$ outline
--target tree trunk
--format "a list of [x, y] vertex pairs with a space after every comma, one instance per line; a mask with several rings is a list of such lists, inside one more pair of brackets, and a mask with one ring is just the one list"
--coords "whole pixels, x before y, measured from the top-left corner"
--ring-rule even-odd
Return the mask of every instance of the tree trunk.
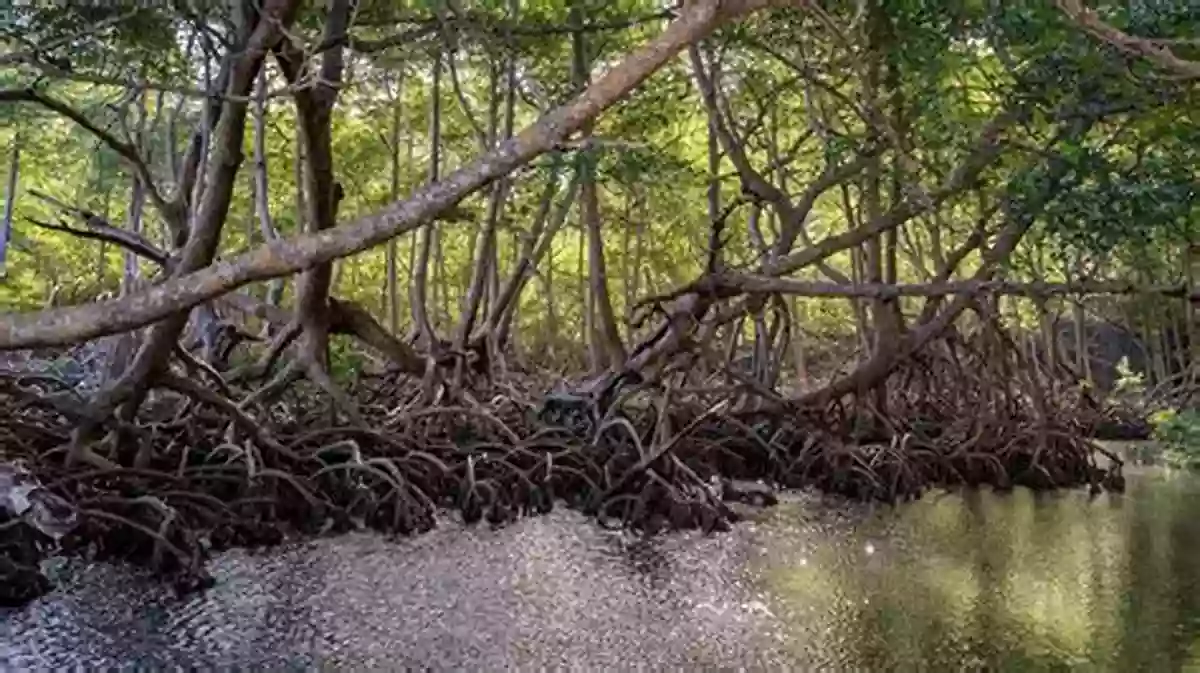
[[[241, 164], [248, 97], [266, 52], [276, 43], [293, 18], [297, 0], [267, 0], [252, 33], [248, 28], [240, 35], [234, 48], [238, 54], [231, 67], [219, 117], [213, 155], [208, 163], [210, 176], [207, 189], [190, 192], [204, 194], [193, 218], [171, 276], [177, 278], [209, 266], [215, 257], [223, 226], [227, 218], [235, 179]], [[190, 310], [183, 310], [170, 314], [150, 329], [131, 366], [119, 379], [103, 389], [93, 400], [88, 418], [101, 419], [117, 409], [119, 417], [128, 420], [133, 416], [156, 378], [165, 370], [169, 357], [189, 321]], [[93, 420], [78, 426], [73, 434], [67, 463], [83, 460], [108, 468], [112, 463], [95, 455], [86, 444], [98, 423]], [[188, 184], [180, 184], [181, 193], [187, 193]], [[200, 154], [195, 157], [198, 166]]]
[[1082, 301], [1073, 301], [1072, 305], [1075, 330], [1075, 360], [1074, 365], [1077, 373], [1083, 382], [1091, 383], [1089, 371], [1089, 365], [1090, 361], [1087, 335], [1088, 329], [1084, 307]]
[[[908, 150], [907, 123], [904, 94], [901, 81], [899, 68], [894, 59], [889, 59], [885, 72], [884, 86], [890, 97], [889, 103], [892, 115], [892, 126], [898, 136], [894, 139], [897, 144], [891, 156], [889, 196], [889, 207], [894, 207], [905, 198], [903, 191], [904, 178], [902, 158]], [[887, 231], [884, 238], [883, 281], [892, 284], [898, 283], [898, 243], [901, 230], [908, 228], [908, 222]], [[896, 340], [904, 329], [904, 318], [900, 301], [895, 299], [885, 305], [885, 338]], [[889, 21], [884, 17], [884, 49], [893, 50], [896, 42]]]
[[795, 372], [797, 378], [795, 388], [802, 389], [807, 387], [809, 380], [809, 372], [806, 346], [805, 341], [805, 332], [802, 326], [803, 322], [800, 318], [800, 303], [798, 299], [793, 297], [791, 301], [792, 335], [791, 334]]
[[[128, 215], [127, 230], [135, 236], [141, 236], [143, 208], [145, 201], [145, 187], [139, 178], [133, 177]], [[139, 276], [139, 257], [131, 251], [125, 250], [124, 255], [121, 295], [127, 295], [136, 289]]]
[[[278, 235], [270, 214], [269, 197], [268, 171], [266, 155], [266, 138], [267, 86], [266, 69], [262, 68], [258, 77], [254, 109], [254, 143], [253, 147], [254, 161], [254, 206], [259, 222], [260, 232], [265, 242], [277, 240]], [[268, 287], [266, 302], [273, 306], [278, 306], [281, 302], [283, 290], [283, 279], [272, 279]]]
[[[391, 164], [390, 200], [394, 202], [400, 199], [400, 150], [399, 143], [402, 118], [403, 84], [403, 73], [397, 76], [395, 98], [393, 105], [392, 125], [390, 138]], [[386, 311], [389, 328], [392, 334], [399, 334], [399, 298], [397, 284], [397, 239], [393, 238], [388, 241], [386, 251]]]
[[[329, 9], [322, 42], [334, 44], [323, 53], [319, 80], [312, 88], [297, 90], [293, 97], [300, 120], [299, 131], [306, 158], [304, 175], [307, 200], [307, 232], [312, 233], [325, 231], [336, 226], [338, 207], [344, 195], [341, 185], [335, 181], [332, 141], [332, 116], [344, 70], [343, 46], [336, 39], [345, 34], [349, 22], [350, 0], [329, 0]], [[331, 397], [335, 407], [341, 409], [352, 421], [361, 422], [351, 401], [336, 388], [329, 376], [329, 340], [332, 323], [330, 296], [333, 280], [333, 263], [325, 262], [304, 271], [296, 282], [295, 322], [301, 329], [301, 363], [308, 377]], [[304, 54], [294, 45], [286, 43], [275, 54], [289, 84], [298, 81], [304, 74]]]
[[[597, 343], [592, 364], [594, 370], [614, 368], [623, 364], [627, 356], [620, 334], [609, 294], [596, 179], [597, 155], [594, 149], [585, 147], [579, 154], [579, 169], [581, 173], [581, 222], [587, 238], [589, 291], [588, 312], [591, 339]], [[581, 0], [576, 0], [571, 6], [571, 19], [573, 27], [573, 73], [576, 86], [582, 92], [590, 83], [590, 58], [587, 54], [582, 28], [583, 20]], [[581, 138], [586, 147], [591, 138], [593, 123], [589, 120], [581, 127]]]
[[[868, 12], [868, 59], [864, 93], [867, 114], [877, 133], [884, 114], [879, 80], [885, 57], [883, 39], [883, 23], [887, 21], [882, 5], [882, 0], [870, 0]], [[895, 346], [893, 330], [889, 318], [890, 309], [885, 299], [877, 298], [870, 301], [870, 322], [869, 353], [871, 359], [884, 357], [884, 351]], [[862, 199], [866, 221], [874, 221], [882, 215], [882, 160], [878, 154], [869, 159], [865, 172]], [[867, 283], [875, 284], [884, 282], [884, 242], [882, 233], [873, 236], [865, 243], [864, 278]], [[875, 389], [874, 403], [878, 414], [887, 415], [887, 389], [881, 386]]]
[[[480, 231], [475, 246], [475, 257], [462, 315], [455, 336], [454, 343], [456, 350], [464, 351], [477, 321], [490, 278], [494, 275], [497, 258], [497, 228], [508, 198], [511, 182], [506, 175], [493, 185], [484, 225]], [[489, 122], [488, 141], [494, 145], [503, 140], [510, 139], [514, 130], [516, 94], [516, 58], [510, 54], [506, 59], [504, 71], [505, 83], [503, 118], [503, 126], [498, 139], [496, 131], [498, 107], [492, 104]], [[514, 0], [509, 3], [509, 25], [515, 23], [519, 3]], [[497, 90], [493, 80], [492, 91]], [[489, 148], [483, 146], [482, 150], [486, 152]]]
[[710, 260], [710, 272], [718, 272], [724, 269], [721, 251], [720, 231], [717, 229], [724, 224], [719, 222], [721, 207], [721, 195], [719, 169], [720, 161], [720, 151], [716, 115], [709, 114], [706, 128], [707, 132], [707, 184], [706, 197], [709, 226], [713, 233], [715, 239], [709, 242], [713, 249], [709, 250]]
[[1191, 240], [1186, 243], [1186, 249], [1184, 259], [1184, 269], [1189, 299], [1184, 301], [1184, 316], [1185, 324], [1184, 329], [1188, 342], [1188, 347], [1186, 351], [1187, 361], [1185, 365], [1187, 376], [1186, 381], [1191, 384], [1195, 383], [1196, 379], [1200, 374], [1200, 332], [1197, 328], [1197, 314], [1195, 305], [1190, 299], [1200, 283], [1200, 245]]
[[[551, 173], [538, 215], [528, 237], [521, 257], [508, 281], [500, 292], [501, 300], [493, 309], [491, 321], [497, 334], [497, 342], [502, 348], [509, 343], [512, 323], [520, 302], [520, 296], [531, 275], [540, 268], [558, 232], [565, 223], [578, 195], [580, 180], [577, 170], [557, 210], [550, 216], [550, 211], [557, 188], [560, 166], [557, 159], [551, 169]], [[552, 294], [547, 294], [547, 316], [556, 334], [557, 321]], [[553, 262], [552, 258], [544, 269], [543, 278], [547, 285], [548, 291], [552, 284]]]
[[[410, 300], [412, 316], [418, 335], [418, 344], [427, 349], [432, 349], [436, 342], [428, 312], [428, 296], [429, 274], [432, 252], [433, 222], [426, 222], [420, 227], [418, 237], [418, 250], [414, 268]], [[428, 184], [435, 184], [439, 181], [441, 133], [441, 83], [443, 55], [440, 50], [435, 53], [432, 72], [429, 142], [430, 154], [428, 172]]]
[[[111, 212], [112, 190], [107, 181], [107, 175], [102, 163], [98, 161], [98, 176], [97, 181], [103, 196], [102, 214], [105, 222], [111, 222]], [[102, 240], [98, 246], [96, 265], [96, 285], [97, 291], [103, 291], [106, 276], [107, 258], [107, 245]]]
[[14, 137], [11, 153], [5, 193], [5, 203], [2, 222], [0, 222], [0, 280], [4, 279], [7, 275], [6, 265], [7, 261], [7, 249], [11, 234], [13, 217], [18, 185], [20, 145], [20, 137]]
[[[595, 309], [594, 302], [595, 296], [592, 292], [587, 273], [587, 236], [582, 218], [582, 200], [580, 210], [579, 235], [575, 270], [577, 297], [581, 309], [582, 329], [579, 334], [580, 339], [588, 348], [588, 368], [593, 371], [605, 368], [605, 351], [595, 328]], [[585, 173], [579, 169], [581, 177]], [[584, 187], [581, 181], [581, 194]]]
[[632, 266], [631, 277], [628, 281], [630, 285], [629, 293], [631, 298], [631, 303], [636, 302], [640, 293], [645, 251], [647, 229], [649, 225], [645, 207], [644, 195], [638, 194], [635, 198], [635, 214], [636, 220], [635, 243]]

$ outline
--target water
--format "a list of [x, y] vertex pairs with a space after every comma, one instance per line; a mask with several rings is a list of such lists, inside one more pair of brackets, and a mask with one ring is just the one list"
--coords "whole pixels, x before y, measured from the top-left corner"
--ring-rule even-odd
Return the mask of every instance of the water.
[[758, 520], [719, 536], [677, 535], [648, 541], [600, 530], [573, 513], [560, 511], [497, 531], [445, 528], [415, 539], [391, 542], [370, 535], [355, 535], [257, 552], [230, 552], [213, 561], [218, 587], [203, 595], [177, 599], [128, 569], [72, 563], [63, 568], [60, 590], [0, 621], [0, 669], [127, 665], [272, 668], [368, 668], [418, 666], [442, 670], [573, 665], [586, 668], [675, 667], [733, 668], [802, 667], [826, 670], [1200, 670], [1200, 477], [1133, 468], [1126, 494], [1089, 498], [1086, 493], [939, 494], [900, 508], [834, 505], [809, 496], [793, 496]]

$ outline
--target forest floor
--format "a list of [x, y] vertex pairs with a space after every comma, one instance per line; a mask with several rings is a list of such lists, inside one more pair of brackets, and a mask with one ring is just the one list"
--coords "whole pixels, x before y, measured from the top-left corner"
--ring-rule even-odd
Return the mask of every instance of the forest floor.
[[721, 531], [739, 518], [732, 501], [768, 507], [776, 489], [812, 489], [840, 496], [897, 503], [936, 487], [1085, 487], [1122, 490], [1121, 462], [1088, 439], [1101, 419], [1059, 388], [1028, 395], [979, 371], [965, 377], [961, 359], [953, 371], [925, 358], [896, 373], [882, 401], [888, 407], [807, 409], [713, 386], [637, 386], [624, 390], [603, 410], [588, 396], [548, 392], [550, 376], [509, 374], [489, 381], [486, 390], [463, 390], [454, 401], [426, 402], [419, 380], [365, 377], [348, 387], [366, 423], [339, 424], [317, 390], [299, 383], [273, 404], [255, 410], [260, 435], [239, 431], [224, 412], [173, 392], [153, 392], [136, 423], [112, 429], [114, 468], [63, 464], [72, 431], [71, 411], [86, 407], [89, 381], [79, 370], [65, 371], [54, 359], [9, 360], [0, 383], [0, 521], [0, 604], [22, 604], [49, 588], [36, 566], [43, 555], [57, 551], [151, 565], [185, 591], [207, 586], [205, 559], [225, 547], [276, 544], [290, 535], [320, 535], [360, 529], [403, 535], [429, 530], [440, 512], [500, 526], [522, 515], [546, 512], [558, 504], [580, 509], [607, 526], [623, 526], [646, 532], [686, 528]]

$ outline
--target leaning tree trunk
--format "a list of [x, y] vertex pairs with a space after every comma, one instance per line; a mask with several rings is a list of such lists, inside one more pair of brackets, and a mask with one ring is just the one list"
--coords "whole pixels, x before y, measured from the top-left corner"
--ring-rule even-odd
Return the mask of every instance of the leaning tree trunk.
[[[499, 294], [501, 298], [493, 308], [489, 320], [491, 325], [490, 329], [496, 333], [496, 340], [501, 350], [509, 344], [512, 324], [520, 303], [520, 296], [530, 277], [546, 257], [558, 232], [565, 223], [579, 193], [580, 179], [578, 171], [574, 173], [566, 194], [555, 212], [551, 216], [550, 212], [557, 189], [561, 166], [557, 157], [550, 170], [550, 174], [539, 210], [522, 250], [520, 258]], [[542, 278], [546, 285], [547, 318], [552, 332], [557, 333], [557, 316], [552, 288], [553, 260], [542, 272]]]

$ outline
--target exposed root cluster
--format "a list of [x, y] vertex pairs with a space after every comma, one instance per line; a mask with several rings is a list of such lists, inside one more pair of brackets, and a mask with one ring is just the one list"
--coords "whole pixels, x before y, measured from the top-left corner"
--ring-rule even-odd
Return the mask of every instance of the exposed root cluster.
[[[1102, 466], [1086, 433], [1103, 415], [1084, 395], [1024, 361], [1017, 350], [988, 337], [948, 340], [900, 368], [882, 398], [860, 394], [855, 405], [800, 409], [751, 397], [750, 393], [684, 393], [670, 386], [644, 386], [625, 391], [605, 410], [585, 396], [547, 395], [534, 376], [494, 382], [486, 399], [465, 391], [453, 405], [428, 406], [420, 381], [399, 383], [378, 378], [359, 382], [351, 392], [365, 425], [329, 424], [329, 410], [301, 385], [257, 413], [255, 433], [232, 422], [220, 406], [172, 391], [154, 393], [138, 425], [122, 429], [130, 443], [113, 456], [120, 465], [134, 465], [138, 455], [151, 458], [135, 467], [65, 467], [63, 457], [73, 421], [71, 409], [83, 406], [72, 389], [53, 375], [10, 375], [0, 378], [0, 442], [6, 462], [21, 459], [51, 492], [72, 505], [80, 521], [62, 541], [67, 550], [151, 564], [189, 590], [207, 583], [203, 561], [210, 551], [231, 546], [276, 543], [289, 531], [314, 534], [364, 528], [407, 535], [431, 529], [438, 512], [455, 511], [469, 524], [483, 519], [497, 526], [525, 514], [547, 512], [559, 501], [596, 516], [602, 523], [654, 531], [673, 528], [723, 529], [738, 518], [730, 500], [771, 505], [773, 487], [812, 488], [856, 498], [891, 502], [918, 497], [929, 487], [961, 485], [1123, 488], [1118, 458]], [[30, 556], [2, 551], [6, 564], [28, 564]]]

